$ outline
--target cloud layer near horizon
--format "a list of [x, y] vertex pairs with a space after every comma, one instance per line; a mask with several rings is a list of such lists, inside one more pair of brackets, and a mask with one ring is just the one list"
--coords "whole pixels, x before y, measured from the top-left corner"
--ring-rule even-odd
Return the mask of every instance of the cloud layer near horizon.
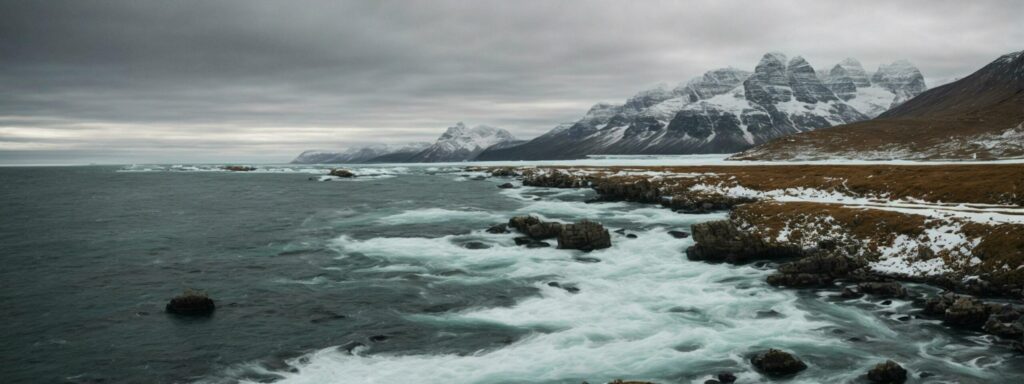
[[782, 1], [762, 2], [716, 1], [514, 1], [325, 1], [303, 2], [237, 1], [0, 1], [0, 163], [287, 161], [301, 150], [380, 142], [430, 141], [455, 121], [504, 127], [522, 138], [535, 136], [562, 122], [574, 120], [597, 101], [619, 102], [638, 91], [662, 83], [680, 83], [711, 69], [728, 65], [751, 70], [763, 53], [774, 50], [804, 57], [820, 70], [848, 56], [858, 58], [868, 70], [897, 59], [909, 59], [921, 69], [931, 86], [972, 72], [1003, 53], [1023, 49], [1024, 29], [1019, 22], [1024, 3], [1012, 1], [939, 1], [863, 2]]

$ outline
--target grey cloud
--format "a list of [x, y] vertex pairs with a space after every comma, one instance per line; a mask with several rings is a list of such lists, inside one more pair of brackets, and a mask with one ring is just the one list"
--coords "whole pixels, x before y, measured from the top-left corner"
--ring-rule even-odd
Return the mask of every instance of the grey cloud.
[[300, 1], [122, 1], [0, 1], [0, 162], [40, 162], [46, 159], [108, 159], [99, 161], [220, 160], [285, 161], [304, 148], [329, 148], [354, 143], [430, 140], [457, 120], [501, 126], [523, 137], [536, 136], [559, 123], [576, 118], [595, 102], [620, 100], [657, 83], [678, 83], [719, 66], [753, 67], [764, 52], [776, 50], [805, 57], [820, 70], [848, 56], [859, 58], [868, 69], [905, 57], [919, 66], [930, 82], [963, 76], [1003, 53], [1021, 49], [1024, 33], [1018, 19], [1024, 5], [1015, 1], [822, 2], [818, 1], [745, 2], [733, 1], [640, 2], [604, 1]]

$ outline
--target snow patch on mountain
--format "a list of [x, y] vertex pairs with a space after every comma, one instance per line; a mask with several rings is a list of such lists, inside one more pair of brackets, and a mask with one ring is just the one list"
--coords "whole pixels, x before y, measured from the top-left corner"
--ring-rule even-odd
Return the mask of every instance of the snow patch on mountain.
[[444, 162], [473, 160], [479, 154], [489, 148], [502, 145], [516, 140], [515, 136], [503, 129], [484, 125], [468, 128], [464, 123], [460, 122], [453, 126], [448, 128], [433, 144], [414, 156], [409, 160], [415, 162]]

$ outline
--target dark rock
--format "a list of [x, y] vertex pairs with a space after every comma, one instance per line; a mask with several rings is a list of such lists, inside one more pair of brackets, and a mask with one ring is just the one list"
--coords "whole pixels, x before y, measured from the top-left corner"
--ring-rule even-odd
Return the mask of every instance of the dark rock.
[[733, 209], [737, 205], [755, 202], [758, 201], [754, 198], [742, 197], [736, 197], [719, 194], [695, 193], [689, 193], [673, 196], [669, 199], [662, 201], [662, 205], [680, 213], [699, 214]]
[[255, 167], [245, 166], [229, 165], [231, 166], [227, 166], [221, 167], [224, 169], [228, 171], [237, 172], [246, 172], [255, 171], [256, 169]]
[[611, 246], [611, 239], [608, 231], [601, 224], [587, 220], [583, 220], [574, 224], [569, 224], [562, 227], [558, 239], [558, 248], [563, 249], [576, 249], [588, 251], [607, 248]]
[[509, 220], [508, 226], [514, 228], [520, 232], [527, 235], [531, 238], [538, 240], [553, 238], [558, 236], [562, 231], [562, 223], [541, 222], [536, 216], [530, 216], [518, 216], [514, 217]]
[[639, 237], [635, 234], [627, 234], [626, 236], [627, 238], [634, 239], [638, 238]]
[[340, 169], [334, 169], [330, 170], [329, 175], [332, 176], [340, 177], [345, 178], [351, 178], [356, 176], [355, 174], [348, 170], [339, 168]]
[[534, 240], [528, 237], [522, 236], [524, 237], [518, 237], [514, 238], [514, 241], [516, 245], [525, 245], [534, 242]]
[[918, 377], [921, 378], [926, 378], [934, 376], [934, 374], [926, 371], [924, 372], [919, 373]]
[[907, 371], [897, 363], [891, 360], [889, 360], [875, 366], [868, 372], [867, 377], [870, 382], [882, 384], [900, 384], [905, 382], [907, 378]]
[[843, 288], [840, 293], [840, 297], [846, 299], [853, 299], [858, 298], [863, 296], [864, 294], [854, 289], [850, 288], [846, 287], [848, 288]]
[[369, 339], [372, 342], [381, 342], [389, 339], [389, 336], [385, 335], [373, 335], [375, 336], [370, 336]]
[[685, 250], [689, 260], [718, 262], [741, 263], [764, 259], [772, 259], [803, 256], [803, 250], [796, 246], [768, 244], [761, 239], [737, 228], [733, 223], [727, 220], [701, 223], [693, 226], [693, 237], [697, 244]]
[[548, 247], [552, 246], [548, 243], [543, 241], [534, 241], [527, 244], [526, 243], [526, 248], [539, 248]]
[[547, 285], [551, 287], [560, 288], [562, 288], [561, 287], [560, 283], [556, 282], [549, 282]]
[[976, 298], [965, 296], [961, 296], [954, 301], [946, 310], [943, 319], [944, 323], [951, 326], [968, 329], [977, 330], [981, 329], [988, 320], [990, 313], [990, 307], [986, 305]]
[[215, 309], [215, 303], [206, 293], [190, 290], [186, 290], [183, 294], [172, 299], [165, 307], [166, 312], [180, 315], [191, 316], [206, 316], [212, 314]]
[[471, 242], [463, 243], [463, 247], [467, 249], [486, 249], [491, 247], [485, 243], [474, 241]]
[[721, 382], [717, 380], [710, 379], [703, 382], [705, 383], [702, 384], [722, 384]]
[[579, 262], [588, 263], [596, 263], [601, 261], [601, 260], [597, 258], [580, 256], [578, 257], [574, 257], [574, 260]]
[[626, 230], [625, 228], [621, 228], [616, 230], [615, 229], [614, 233], [621, 234], [626, 234]]
[[575, 175], [555, 170], [550, 171], [552, 172], [538, 173], [526, 175], [523, 179], [523, 184], [528, 186], [558, 188], [583, 188], [588, 187], [590, 183], [587, 176]]
[[912, 317], [908, 315], [904, 315], [897, 318], [897, 320], [902, 321], [908, 321], [912, 319]]
[[757, 311], [756, 314], [756, 318], [779, 318], [784, 317], [782, 314], [774, 310], [769, 310], [765, 311]]
[[945, 315], [946, 309], [950, 307], [958, 297], [960, 296], [950, 292], [946, 292], [941, 295], [929, 298], [925, 302], [922, 313], [928, 315], [941, 318]]
[[724, 384], [730, 384], [734, 383], [737, 379], [737, 378], [733, 373], [729, 372], [722, 372], [717, 375], [717, 380]]
[[508, 233], [507, 224], [497, 224], [490, 227], [486, 230], [486, 232], [494, 234], [501, 234]]
[[766, 375], [775, 377], [795, 374], [807, 368], [807, 365], [794, 356], [786, 352], [775, 349], [770, 349], [754, 356], [751, 360], [752, 365], [759, 371]]
[[883, 301], [879, 304], [884, 305], [891, 305], [893, 303], [892, 300], [888, 300], [888, 299]]
[[581, 290], [577, 287], [573, 286], [566, 286], [564, 289], [569, 292], [572, 293], [577, 293]]
[[469, 178], [469, 179], [475, 181], [481, 181], [486, 180], [486, 177], [484, 176], [478, 176], [480, 175]]
[[668, 234], [675, 238], [680, 239], [689, 237], [689, 233], [683, 231], [673, 230], [672, 231], [668, 231]]
[[511, 183], [506, 183], [498, 185], [498, 188], [505, 189], [512, 189], [517, 187]]
[[858, 284], [858, 290], [863, 293], [886, 298], [903, 298], [907, 297], [907, 290], [902, 285], [897, 282], [866, 282]]
[[518, 172], [514, 168], [508, 167], [504, 167], [500, 168], [494, 169], [490, 172], [491, 176], [500, 177], [513, 177], [518, 176]]

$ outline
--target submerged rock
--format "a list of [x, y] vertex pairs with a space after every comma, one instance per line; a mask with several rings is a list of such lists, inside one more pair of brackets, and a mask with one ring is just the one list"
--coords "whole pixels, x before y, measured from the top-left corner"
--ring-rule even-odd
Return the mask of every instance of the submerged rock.
[[795, 374], [807, 368], [807, 365], [791, 354], [777, 349], [770, 349], [754, 356], [751, 360], [752, 365], [759, 371], [766, 375], [775, 377]]
[[351, 178], [356, 176], [355, 174], [350, 171], [346, 169], [343, 169], [340, 168], [336, 169], [332, 169], [329, 173], [330, 176], [333, 176], [345, 178]]
[[257, 169], [254, 167], [246, 166], [228, 165], [230, 166], [225, 166], [221, 168], [228, 171], [237, 172], [247, 172], [254, 171]]
[[872, 383], [885, 384], [901, 384], [905, 382], [907, 378], [907, 371], [897, 363], [891, 360], [876, 365], [868, 372], [867, 377]]
[[498, 185], [498, 188], [505, 189], [513, 189], [517, 187], [511, 183], [506, 183]]
[[683, 231], [675, 230], [671, 230], [673, 231], [668, 231], [668, 234], [675, 238], [680, 239], [689, 237], [689, 233]]
[[526, 243], [526, 248], [538, 248], [548, 247], [552, 246], [548, 243], [544, 241], [534, 241], [527, 244]]
[[463, 247], [467, 249], [485, 249], [490, 248], [490, 246], [484, 243], [476, 241], [472, 241], [463, 244]]
[[742, 263], [764, 259], [772, 259], [803, 256], [803, 250], [796, 246], [785, 244], [769, 244], [757, 237], [738, 228], [731, 221], [724, 220], [701, 223], [693, 226], [693, 236], [696, 244], [686, 250], [688, 259], [717, 262]]
[[608, 248], [611, 246], [611, 238], [608, 230], [604, 228], [601, 224], [587, 220], [583, 220], [574, 224], [570, 224], [563, 226], [558, 238], [558, 248], [563, 249], [577, 249], [585, 251]]
[[717, 377], [718, 381], [724, 384], [729, 384], [734, 383], [737, 379], [737, 378], [733, 373], [729, 372], [722, 372], [717, 375]]
[[171, 299], [169, 303], [165, 306], [165, 311], [169, 313], [188, 316], [203, 316], [212, 314], [215, 309], [215, 303], [206, 293], [192, 290], [186, 290], [183, 294]]
[[486, 230], [487, 233], [498, 234], [502, 234], [509, 233], [508, 229], [507, 228], [507, 224], [497, 224], [490, 227]]

